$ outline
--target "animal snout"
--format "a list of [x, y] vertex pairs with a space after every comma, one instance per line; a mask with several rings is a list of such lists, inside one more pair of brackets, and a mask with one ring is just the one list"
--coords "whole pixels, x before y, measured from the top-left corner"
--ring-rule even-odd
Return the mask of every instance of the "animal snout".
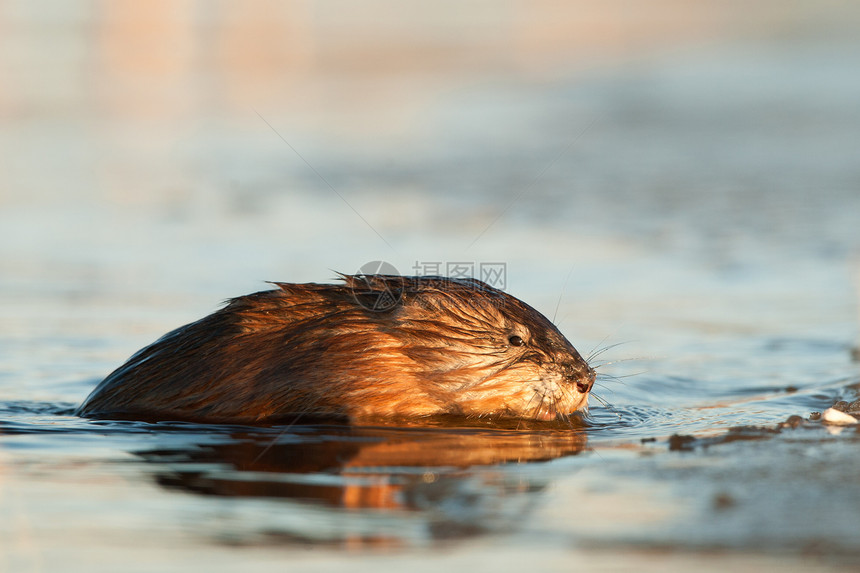
[[571, 377], [575, 379], [575, 385], [578, 391], [583, 394], [587, 394], [592, 389], [595, 379], [595, 373], [591, 368], [585, 367], [586, 368], [578, 367], [580, 368], [573, 367], [570, 372]]

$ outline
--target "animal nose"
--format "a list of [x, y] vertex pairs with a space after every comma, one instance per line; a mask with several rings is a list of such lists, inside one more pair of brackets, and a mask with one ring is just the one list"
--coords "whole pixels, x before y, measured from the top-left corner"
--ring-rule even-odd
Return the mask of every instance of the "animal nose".
[[584, 394], [588, 393], [592, 389], [595, 379], [595, 375], [594, 371], [589, 368], [586, 373], [584, 378], [577, 381], [576, 383], [576, 387], [580, 393]]

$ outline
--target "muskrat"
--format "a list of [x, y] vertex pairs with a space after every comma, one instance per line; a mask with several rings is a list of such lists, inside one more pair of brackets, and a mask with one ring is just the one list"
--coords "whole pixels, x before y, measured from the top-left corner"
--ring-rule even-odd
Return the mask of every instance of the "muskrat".
[[141, 350], [101, 382], [76, 412], [85, 417], [144, 420], [176, 420], [219, 423], [266, 424], [301, 418], [335, 418], [355, 422], [384, 419], [413, 419], [438, 415], [521, 418], [547, 421], [564, 418], [585, 406], [596, 375], [572, 345], [547, 318], [522, 301], [476, 279], [382, 275], [341, 275], [343, 285], [271, 283], [279, 288], [230, 299], [223, 308], [195, 322], [172, 331]]

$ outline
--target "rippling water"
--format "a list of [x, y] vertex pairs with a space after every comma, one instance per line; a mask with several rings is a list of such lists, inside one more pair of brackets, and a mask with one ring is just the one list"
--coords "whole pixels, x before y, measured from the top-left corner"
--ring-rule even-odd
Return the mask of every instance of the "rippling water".
[[[777, 17], [773, 36], [719, 34], [709, 43], [678, 40], [543, 77], [536, 67], [519, 76], [502, 66], [479, 81], [460, 77], [385, 80], [353, 78], [323, 49], [324, 78], [290, 68], [323, 102], [281, 87], [290, 104], [279, 105], [251, 85], [229, 105], [213, 76], [191, 67], [201, 108], [164, 111], [73, 39], [89, 38], [74, 18], [68, 39], [56, 40], [80, 66], [114, 78], [92, 92], [59, 84], [50, 96], [32, 86], [59, 79], [38, 66], [0, 100], [0, 570], [757, 569], [845, 568], [860, 562], [858, 432], [807, 421], [796, 427], [780, 424], [857, 398], [860, 370], [851, 353], [858, 343], [858, 283], [860, 283], [860, 65], [855, 35], [826, 10], [793, 29]], [[217, 307], [221, 299], [265, 288], [263, 280], [327, 282], [367, 261], [387, 259], [405, 274], [435, 262], [505, 262], [508, 291], [552, 317], [583, 355], [603, 348], [591, 407], [573, 426], [439, 422], [427, 428], [251, 427], [85, 420], [72, 415], [98, 381], [140, 347]], [[10, 24], [50, 27], [40, 16], [6, 16]], [[23, 35], [7, 42], [33, 48]]]

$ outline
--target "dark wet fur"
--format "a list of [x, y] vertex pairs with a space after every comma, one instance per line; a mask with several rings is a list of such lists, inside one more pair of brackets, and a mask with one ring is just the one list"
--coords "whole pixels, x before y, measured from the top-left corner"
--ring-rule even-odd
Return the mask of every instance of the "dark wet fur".
[[[174, 330], [134, 355], [95, 389], [76, 413], [86, 417], [244, 423], [273, 423], [302, 417], [302, 422], [315, 419], [349, 420], [447, 415], [562, 419], [584, 404], [594, 380], [594, 372], [548, 319], [518, 299], [474, 279], [458, 280], [439, 277], [343, 276], [344, 285], [275, 283], [279, 288], [233, 299], [223, 308], [198, 321]], [[523, 346], [514, 348], [508, 339], [515, 334], [527, 340]], [[379, 306], [380, 296], [393, 297], [397, 304]]]

